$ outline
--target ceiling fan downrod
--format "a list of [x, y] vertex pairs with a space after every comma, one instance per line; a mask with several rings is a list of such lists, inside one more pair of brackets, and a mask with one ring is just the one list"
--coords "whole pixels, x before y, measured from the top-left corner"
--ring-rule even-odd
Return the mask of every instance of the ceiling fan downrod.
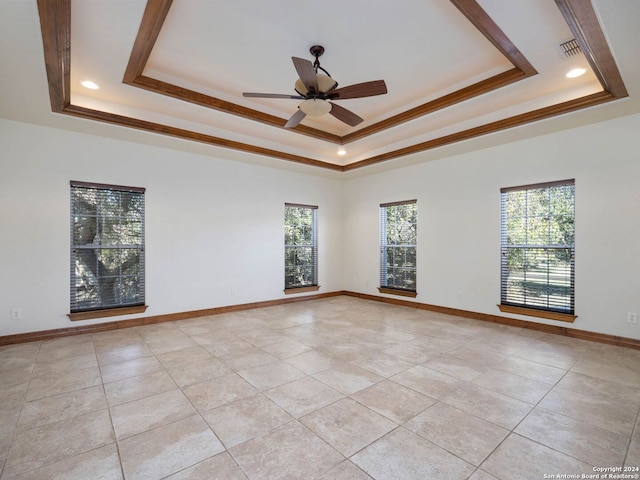
[[310, 48], [310, 52], [315, 58], [315, 60], [313, 65], [316, 72], [317, 73], [319, 69], [323, 71], [327, 76], [331, 77], [331, 76], [327, 70], [320, 66], [319, 57], [323, 54], [325, 50], [323, 46], [319, 45], [315, 45]]

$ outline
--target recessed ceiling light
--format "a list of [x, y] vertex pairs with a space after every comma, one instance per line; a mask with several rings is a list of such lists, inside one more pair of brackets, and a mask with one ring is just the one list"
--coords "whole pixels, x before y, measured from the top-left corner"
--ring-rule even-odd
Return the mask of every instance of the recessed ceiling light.
[[582, 68], [574, 68], [566, 74], [567, 79], [568, 78], [575, 78], [580, 76], [586, 73], [586, 69]]
[[339, 156], [343, 156], [346, 155], [346, 150], [344, 149], [339, 149], [337, 152], [337, 153]]
[[99, 86], [95, 83], [91, 81], [87, 80], [81, 82], [81, 85], [89, 89], [95, 90], [99, 89]]

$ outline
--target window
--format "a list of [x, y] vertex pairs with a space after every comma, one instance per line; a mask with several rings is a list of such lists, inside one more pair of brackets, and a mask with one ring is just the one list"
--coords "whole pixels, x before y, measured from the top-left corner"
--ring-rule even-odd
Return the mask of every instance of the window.
[[[501, 310], [563, 320], [574, 321], [574, 180], [568, 180], [559, 182], [501, 189]], [[529, 312], [520, 312], [517, 308], [527, 308]], [[561, 315], [548, 315], [543, 312], [554, 312]], [[516, 307], [513, 311], [507, 307]]]
[[417, 215], [417, 200], [389, 203], [380, 205], [380, 293], [393, 293], [416, 297], [416, 271]]
[[285, 204], [285, 293], [299, 292], [305, 290], [318, 290], [318, 280], [317, 265], [318, 261], [317, 250], [317, 206]]
[[[139, 312], [145, 310], [132, 308], [145, 305], [144, 250], [144, 189], [78, 182], [71, 182], [71, 302], [71, 319], [79, 319]], [[96, 315], [82, 315], [83, 312], [96, 312]], [[123, 312], [123, 306], [130, 309]], [[109, 313], [108, 309], [118, 309]]]

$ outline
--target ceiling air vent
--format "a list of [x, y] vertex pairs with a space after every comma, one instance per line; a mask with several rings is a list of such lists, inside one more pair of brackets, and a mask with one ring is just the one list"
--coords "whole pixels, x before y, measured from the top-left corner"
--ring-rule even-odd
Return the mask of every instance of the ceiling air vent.
[[568, 40], [563, 42], [556, 45], [556, 47], [562, 58], [566, 59], [582, 53], [580, 46], [575, 38]]

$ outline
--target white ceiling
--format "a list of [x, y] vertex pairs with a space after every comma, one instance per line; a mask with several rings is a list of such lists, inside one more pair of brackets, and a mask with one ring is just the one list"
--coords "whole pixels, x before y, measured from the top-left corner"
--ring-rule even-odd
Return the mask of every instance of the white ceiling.
[[[308, 47], [319, 43], [327, 49], [319, 61], [342, 86], [384, 78], [389, 94], [369, 98], [336, 101], [365, 119], [363, 124], [352, 128], [330, 116], [304, 119], [302, 124], [341, 137], [513, 68], [512, 63], [448, 0], [326, 0], [320, 4], [306, 0], [255, 1], [174, 0], [143, 72], [146, 76], [283, 119], [282, 123], [296, 111], [298, 100], [243, 98], [244, 91], [292, 94], [297, 76], [290, 57], [312, 58]], [[173, 98], [122, 83], [146, 4], [145, 0], [71, 0], [71, 104], [191, 131], [334, 165], [347, 165], [603, 90], [583, 54], [565, 60], [558, 52], [555, 45], [574, 36], [553, 0], [477, 0], [481, 7], [537, 71], [536, 75], [342, 145], [348, 154], [338, 157], [336, 143]], [[51, 112], [36, 0], [1, 0], [0, 13], [0, 117], [204, 153], [219, 157], [258, 162], [258, 155], [161, 136]], [[636, 0], [593, 0], [595, 11], [629, 95], [622, 99], [465, 142], [467, 148], [506, 141], [640, 111], [640, 32], [640, 2]], [[385, 169], [438, 156], [437, 150], [451, 151], [453, 147], [440, 147], [436, 150], [385, 161]], [[588, 69], [587, 74], [574, 80], [565, 78], [565, 73], [577, 65]], [[94, 92], [79, 85], [88, 78], [102, 87]], [[292, 165], [276, 155], [268, 163], [286, 168]]]

